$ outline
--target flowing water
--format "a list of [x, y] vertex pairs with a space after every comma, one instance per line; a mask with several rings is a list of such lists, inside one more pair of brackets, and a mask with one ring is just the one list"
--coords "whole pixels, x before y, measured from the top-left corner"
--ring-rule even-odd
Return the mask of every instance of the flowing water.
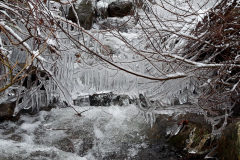
[[[144, 118], [139, 112], [137, 107], [133, 105], [127, 105], [129, 106], [91, 107], [74, 107], [80, 112], [85, 111], [79, 117], [71, 107], [61, 108], [54, 108], [50, 111], [41, 111], [35, 115], [23, 114], [18, 121], [14, 122], [6, 121], [0, 124], [0, 159], [8, 160], [35, 159], [51, 159], [62, 160], [75, 159], [86, 160], [117, 159], [121, 160], [126, 159], [166, 159], [177, 157], [177, 150], [165, 144], [163, 139], [154, 140], [149, 137], [149, 133], [151, 129], [149, 124], [147, 124]], [[163, 127], [161, 133], [165, 134], [165, 130]]]

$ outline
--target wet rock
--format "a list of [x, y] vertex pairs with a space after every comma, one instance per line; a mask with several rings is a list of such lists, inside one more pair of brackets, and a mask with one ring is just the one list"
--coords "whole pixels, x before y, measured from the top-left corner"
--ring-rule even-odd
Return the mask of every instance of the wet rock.
[[0, 121], [9, 120], [15, 120], [19, 119], [19, 116], [14, 117], [12, 116], [14, 111], [14, 109], [16, 105], [16, 103], [14, 102], [10, 103], [4, 104], [0, 104]]
[[141, 94], [139, 94], [139, 99], [142, 107], [147, 108], [148, 108], [148, 105], [145, 97]]
[[218, 153], [218, 159], [221, 160], [240, 160], [240, 121], [233, 123], [227, 126], [225, 130], [224, 130], [221, 138], [219, 142]]
[[[75, 130], [70, 130], [66, 131], [66, 133], [74, 146], [75, 153], [83, 157], [83, 156], [87, 155], [87, 153], [93, 148], [95, 141], [94, 143], [93, 132], [95, 131], [91, 130], [84, 130], [80, 127], [78, 128], [73, 129]], [[85, 125], [90, 126], [89, 124], [85, 124]]]
[[[94, 11], [92, 5], [92, 1], [87, 0], [83, 0], [78, 6], [77, 8], [75, 7], [76, 12], [79, 20], [80, 25], [85, 29], [88, 30], [92, 28], [92, 24], [94, 16]], [[72, 7], [70, 7], [69, 12], [67, 18], [68, 19], [74, 21], [72, 22], [77, 22], [77, 18], [76, 18], [74, 13]]]
[[126, 95], [121, 95], [113, 94], [111, 91], [110, 93], [94, 94], [89, 96], [89, 100], [90, 106], [104, 106], [117, 105], [122, 106], [130, 104], [130, 97]]
[[151, 145], [151, 146], [140, 151], [137, 156], [133, 157], [136, 159], [141, 160], [161, 160], [178, 159], [180, 158], [180, 155], [178, 154], [178, 150], [173, 147], [172, 147], [168, 145], [164, 144], [163, 140], [162, 142], [161, 142], [157, 144]]
[[48, 158], [52, 159], [56, 159], [57, 155], [55, 152], [51, 152], [51, 153], [43, 151], [34, 151], [36, 152], [32, 152], [30, 155], [30, 157], [38, 159], [50, 159]]
[[78, 154], [81, 156], [85, 156], [89, 150], [93, 147], [94, 143], [93, 145], [93, 139], [90, 137], [86, 138], [88, 137], [84, 138], [83, 139], [82, 143], [79, 147]]
[[96, 94], [90, 95], [89, 97], [90, 105], [93, 106], [110, 106], [112, 99], [113, 94], [111, 91], [110, 93]]
[[24, 160], [26, 159], [22, 157], [17, 155], [6, 155], [8, 156], [4, 155], [0, 155], [0, 159], [3, 160]]
[[75, 151], [74, 150], [74, 146], [71, 140], [67, 138], [65, 138], [56, 142], [54, 142], [54, 146], [59, 149], [66, 152], [70, 152], [74, 153]]
[[[167, 158], [172, 157], [172, 159], [178, 159], [182, 157], [191, 157], [193, 159], [203, 159], [205, 155], [209, 152], [212, 144], [216, 143], [216, 139], [212, 138], [207, 138], [211, 132], [211, 126], [206, 123], [203, 116], [198, 114], [188, 113], [189, 114], [168, 116], [166, 115], [159, 115], [156, 119], [156, 123], [154, 123], [152, 127], [146, 133], [148, 140], [154, 149], [154, 151], [148, 148], [149, 151], [153, 158], [163, 159]], [[166, 132], [169, 127], [175, 129], [172, 126], [180, 127], [178, 128], [180, 129], [175, 136], [175, 134], [166, 135]], [[193, 142], [189, 146], [190, 132], [195, 128], [196, 128], [194, 133], [196, 137], [192, 138]], [[198, 154], [189, 154], [188, 151], [192, 150], [196, 149]], [[163, 157], [158, 157], [159, 155], [155, 156], [155, 152], [159, 152], [160, 154], [165, 153], [167, 155], [161, 155]], [[163, 146], [163, 139], [165, 139], [169, 147]], [[146, 154], [139, 157], [143, 157], [147, 155], [147, 153], [143, 153]], [[155, 146], [159, 143], [159, 147]], [[182, 153], [180, 155], [176, 153]]]
[[8, 138], [8, 139], [19, 142], [22, 141], [22, 137], [20, 135], [14, 134], [12, 136]]
[[2, 132], [2, 135], [9, 135], [13, 133], [14, 133], [16, 128], [10, 127], [9, 128], [6, 124], [5, 126], [0, 126], [0, 129], [4, 129], [4, 132]]
[[189, 132], [182, 132], [184, 133], [180, 133], [177, 135], [172, 137], [169, 141], [170, 145], [174, 146], [181, 150], [183, 150], [186, 146], [186, 141], [189, 137]]
[[123, 17], [131, 14], [131, 11], [133, 6], [132, 2], [111, 2], [113, 3], [109, 4], [108, 9], [108, 13], [109, 17]]

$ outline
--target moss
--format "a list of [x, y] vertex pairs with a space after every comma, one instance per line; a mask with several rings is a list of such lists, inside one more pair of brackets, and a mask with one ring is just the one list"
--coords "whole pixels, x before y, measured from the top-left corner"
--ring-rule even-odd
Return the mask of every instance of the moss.
[[237, 148], [238, 131], [238, 125], [235, 123], [233, 123], [228, 126], [223, 133], [223, 134], [219, 142], [218, 157], [219, 160], [238, 160], [239, 158], [238, 151], [236, 151], [240, 148], [238, 146]]
[[187, 138], [188, 140], [188, 135], [184, 133], [180, 133], [180, 134], [174, 136], [169, 140], [169, 144], [181, 150], [183, 150], [185, 147], [185, 143]]

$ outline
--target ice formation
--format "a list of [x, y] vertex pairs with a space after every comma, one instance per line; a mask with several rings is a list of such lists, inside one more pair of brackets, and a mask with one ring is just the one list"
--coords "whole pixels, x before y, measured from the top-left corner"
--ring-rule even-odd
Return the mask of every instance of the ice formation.
[[[171, 20], [176, 20], [177, 16], [161, 7], [154, 5], [154, 2], [146, 2], [146, 7], [152, 7], [146, 15], [142, 10], [138, 13], [141, 19], [135, 26], [129, 29], [126, 33], [113, 30], [105, 32], [94, 28], [88, 31], [84, 30], [76, 24], [68, 20], [64, 16], [63, 11], [68, 12], [70, 5], [62, 5], [62, 13], [58, 8], [60, 4], [52, 1], [45, 4], [41, 2], [41, 6], [36, 10], [30, 0], [28, 4], [34, 11], [33, 18], [44, 19], [44, 15], [51, 17], [56, 21], [51, 27], [44, 30], [38, 26], [37, 29], [30, 32], [46, 41], [37, 48], [33, 42], [38, 40], [32, 38], [28, 39], [26, 34], [28, 31], [23, 20], [20, 19], [14, 20], [17, 27], [13, 27], [1, 20], [0, 23], [17, 41], [27, 40], [21, 45], [25, 48], [21, 49], [15, 46], [8, 48], [11, 42], [6, 41], [7, 37], [0, 37], [1, 50], [6, 50], [5, 54], [9, 59], [12, 64], [19, 63], [26, 63], [30, 65], [24, 68], [28, 69], [31, 65], [36, 66], [38, 71], [43, 71], [47, 74], [44, 77], [37, 73], [36, 81], [30, 83], [31, 74], [20, 80], [22, 85], [27, 80], [26, 86], [16, 85], [10, 87], [3, 93], [1, 93], [0, 104], [11, 98], [11, 94], [13, 91], [18, 103], [14, 113], [15, 116], [21, 109], [26, 109], [30, 108], [37, 109], [50, 103], [55, 96], [66, 101], [69, 105], [73, 105], [73, 99], [82, 95], [105, 92], [124, 93], [134, 96], [144, 93], [150, 99], [158, 99], [158, 106], [166, 106], [174, 104], [174, 99], [178, 99], [180, 104], [190, 102], [195, 104], [201, 91], [199, 88], [202, 82], [183, 71], [188, 65], [172, 64], [172, 58], [179, 61], [185, 59], [173, 53], [183, 47], [186, 41], [175, 34], [169, 34], [171, 30], [176, 33], [189, 36], [190, 29], [194, 27], [198, 21], [201, 21], [203, 16], [203, 10], [207, 10], [210, 6], [215, 5], [215, 1], [208, 2], [211, 3], [200, 9], [198, 15], [187, 15], [185, 21], [190, 23], [178, 23], [173, 24]], [[196, 0], [186, 3], [180, 0], [174, 0], [163, 5], [167, 8], [174, 9], [174, 13], [195, 12], [194, 8], [189, 8], [192, 2], [194, 7], [198, 7], [204, 4], [204, 1]], [[152, 14], [158, 15], [162, 20], [167, 19], [165, 26], [161, 26], [159, 22], [152, 24], [155, 28], [147, 30], [150, 31], [160, 29], [162, 33], [156, 33], [156, 36], [151, 37], [149, 40], [154, 43], [150, 49], [148, 45], [151, 42], [146, 42], [146, 35], [143, 30], [139, 30], [139, 27], [147, 27], [151, 19], [153, 23], [158, 20]], [[143, 112], [147, 120], [152, 124], [155, 120], [155, 114], [160, 112], [156, 110], [156, 106], [149, 103], [148, 109], [139, 107]], [[5, 72], [1, 66], [0, 74], [3, 79], [0, 83], [1, 87], [10, 82], [9, 77], [4, 77]], [[121, 19], [119, 18], [112, 18], [112, 20], [128, 22], [132, 19], [129, 15]], [[199, 67], [206, 64], [189, 62], [186, 59], [186, 63]], [[22, 68], [14, 67], [15, 74], [20, 72]], [[103, 4], [110, 3], [108, 0], [104, 0], [99, 6]], [[34, 57], [30, 60], [26, 50]], [[4, 2], [0, 2], [0, 7], [6, 7]], [[160, 49], [162, 54], [151, 54], [153, 51], [157, 53]], [[136, 51], [141, 51], [145, 53], [144, 56]], [[8, 45], [2, 45], [3, 40]], [[18, 11], [12, 11], [17, 15]], [[125, 47], [129, 44], [132, 47]], [[22, 74], [26, 74], [25, 70]], [[40, 89], [44, 87], [44, 91]]]

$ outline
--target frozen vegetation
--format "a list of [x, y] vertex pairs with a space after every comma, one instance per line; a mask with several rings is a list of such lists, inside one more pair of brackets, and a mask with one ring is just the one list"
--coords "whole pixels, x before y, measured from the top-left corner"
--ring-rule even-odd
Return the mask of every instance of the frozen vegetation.
[[[204, 108], [199, 101], [216, 82], [224, 82], [225, 78], [212, 78], [215, 73], [210, 69], [218, 67], [217, 73], [227, 65], [230, 69], [240, 65], [227, 61], [220, 63], [215, 63], [213, 55], [201, 60], [197, 54], [189, 57], [186, 53], [190, 47], [186, 45], [192, 40], [219, 48], [228, 46], [228, 44], [214, 45], [207, 39], [203, 39], [205, 32], [198, 35], [192, 33], [197, 27], [208, 16], [208, 12], [220, 3], [216, 0], [191, 0], [187, 1], [181, 0], [171, 0], [167, 1], [159, 0], [145, 2], [141, 7], [135, 6], [133, 14], [122, 17], [110, 17], [106, 19], [98, 17], [90, 30], [84, 30], [79, 21], [75, 23], [66, 18], [71, 7], [84, 1], [78, 0], [73, 2], [65, 0], [59, 2], [51, 1], [41, 1], [37, 3], [32, 0], [15, 5], [0, 1], [1, 15], [0, 24], [2, 32], [0, 39], [1, 54], [0, 75], [0, 103], [8, 103], [16, 101], [16, 105], [13, 116], [17, 115], [20, 111], [29, 109], [38, 110], [50, 104], [55, 100], [66, 103], [69, 108], [56, 108], [49, 112], [41, 111], [38, 116], [28, 117], [23, 115], [18, 122], [24, 121], [22, 123], [4, 122], [0, 131], [3, 137], [0, 141], [1, 149], [1, 156], [12, 155], [17, 155], [23, 159], [36, 156], [37, 152], [41, 152], [40, 156], [50, 155], [51, 159], [100, 159], [107, 154], [120, 152], [119, 145], [135, 137], [133, 144], [127, 147], [125, 153], [128, 158], [134, 157], [139, 148], [145, 148], [142, 130], [154, 124], [157, 115], [164, 114], [172, 115], [177, 112], [184, 114], [188, 112], [203, 114], [206, 120], [211, 124], [213, 135], [220, 134], [226, 125], [228, 117], [231, 113], [232, 105], [227, 101], [211, 108]], [[120, 95], [128, 95], [130, 99], [134, 99], [134, 105], [127, 104], [123, 107], [115, 106], [99, 108], [86, 106], [82, 107], [74, 105], [74, 100], [86, 96], [111, 92]], [[91, 1], [95, 9], [106, 8], [113, 0], [103, 0], [101, 1]], [[64, 139], [71, 142], [68, 153], [62, 151], [56, 143]], [[233, 80], [227, 88], [227, 93], [234, 92], [240, 83]], [[78, 153], [83, 144], [92, 146], [87, 153]], [[210, 109], [224, 109], [224, 113], [220, 115]], [[143, 107], [139, 94], [144, 95], [146, 101]], [[13, 133], [4, 135], [4, 129], [9, 130], [13, 127]], [[19, 142], [12, 140], [14, 135], [20, 138]], [[84, 139], [91, 140], [90, 144], [85, 144]], [[80, 116], [74, 115], [88, 109]], [[77, 7], [72, 12], [77, 15]], [[102, 28], [107, 22], [108, 28]], [[179, 104], [177, 108], [173, 105], [177, 102]], [[221, 127], [215, 128], [221, 122]], [[140, 4], [140, 0], [133, 3]], [[224, 96], [222, 100], [228, 99]], [[9, 20], [5, 20], [6, 16]]]

